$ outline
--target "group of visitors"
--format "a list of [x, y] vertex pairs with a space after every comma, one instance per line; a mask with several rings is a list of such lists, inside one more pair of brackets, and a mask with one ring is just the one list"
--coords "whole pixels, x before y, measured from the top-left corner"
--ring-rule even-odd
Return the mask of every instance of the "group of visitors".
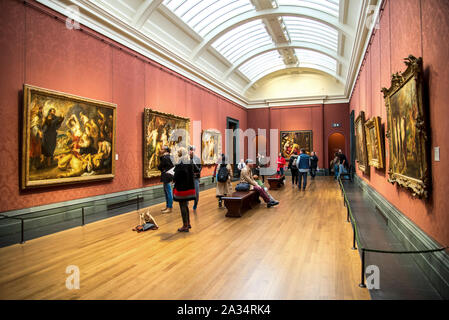
[[[163, 185], [166, 201], [166, 206], [161, 213], [171, 213], [173, 206], [173, 201], [179, 202], [183, 224], [177, 231], [182, 232], [188, 232], [191, 228], [188, 201], [194, 200], [193, 210], [196, 211], [199, 199], [200, 179], [202, 167], [200, 159], [194, 154], [195, 146], [189, 146], [187, 150], [181, 147], [178, 151], [178, 163], [173, 164], [169, 147], [165, 145], [162, 149], [158, 168], [161, 172], [161, 181]], [[259, 154], [256, 163], [250, 159], [240, 161], [238, 167], [240, 174], [240, 184], [246, 185], [248, 190], [255, 190], [269, 208], [280, 204], [270, 194], [264, 184], [263, 177], [260, 173]], [[292, 172], [292, 187], [297, 186], [299, 190], [306, 191], [308, 173], [310, 172], [311, 178], [315, 180], [318, 164], [318, 158], [316, 152], [311, 152], [310, 156], [301, 148], [299, 156], [296, 150], [289, 160], [287, 168]], [[227, 161], [225, 154], [222, 154], [217, 162], [212, 179], [212, 183], [216, 178], [216, 195], [218, 199], [218, 206], [222, 208], [222, 197], [232, 196], [232, 167]], [[343, 173], [347, 173], [348, 167], [346, 156], [339, 150], [332, 161], [331, 166], [334, 170], [336, 179]], [[284, 169], [287, 163], [280, 152], [277, 162], [277, 174], [284, 177]], [[172, 181], [174, 184], [173, 193], [171, 187]]]

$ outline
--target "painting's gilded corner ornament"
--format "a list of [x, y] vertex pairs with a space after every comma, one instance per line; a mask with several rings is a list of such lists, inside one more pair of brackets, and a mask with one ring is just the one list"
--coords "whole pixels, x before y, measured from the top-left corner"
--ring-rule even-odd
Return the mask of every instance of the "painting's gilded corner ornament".
[[404, 187], [411, 191], [413, 196], [419, 198], [428, 198], [431, 185], [428, 157], [429, 153], [428, 138], [428, 132], [429, 126], [426, 120], [425, 112], [423, 104], [423, 82], [422, 71], [423, 65], [422, 58], [417, 58], [411, 55], [403, 60], [408, 69], [402, 73], [399, 72], [392, 75], [391, 88], [381, 88], [384, 95], [387, 114], [387, 121], [388, 127], [386, 133], [389, 143], [390, 156], [389, 163], [389, 182]]

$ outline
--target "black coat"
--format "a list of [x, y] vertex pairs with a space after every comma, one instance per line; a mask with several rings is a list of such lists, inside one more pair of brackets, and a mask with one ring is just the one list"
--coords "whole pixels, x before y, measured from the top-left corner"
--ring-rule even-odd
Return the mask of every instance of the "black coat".
[[319, 160], [317, 156], [311, 156], [310, 161], [310, 167], [314, 169], [316, 169], [318, 165], [318, 162]]
[[174, 166], [171, 160], [170, 155], [167, 154], [160, 157], [160, 162], [157, 169], [161, 171], [161, 182], [166, 183], [168, 183], [172, 181], [172, 175], [165, 173], [169, 170]]
[[174, 173], [174, 188], [173, 193], [174, 197], [174, 201], [184, 201], [193, 200], [196, 198], [193, 169], [193, 165], [189, 163], [183, 163], [181, 162], [175, 166]]

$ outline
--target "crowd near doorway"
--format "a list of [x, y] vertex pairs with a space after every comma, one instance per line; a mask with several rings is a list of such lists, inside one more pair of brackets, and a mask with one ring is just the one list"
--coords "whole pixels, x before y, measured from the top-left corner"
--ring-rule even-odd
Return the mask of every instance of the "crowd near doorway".
[[340, 149], [345, 153], [345, 136], [339, 133], [335, 133], [331, 135], [330, 135], [328, 139], [328, 159], [327, 164], [328, 168], [331, 160], [334, 158], [334, 154]]

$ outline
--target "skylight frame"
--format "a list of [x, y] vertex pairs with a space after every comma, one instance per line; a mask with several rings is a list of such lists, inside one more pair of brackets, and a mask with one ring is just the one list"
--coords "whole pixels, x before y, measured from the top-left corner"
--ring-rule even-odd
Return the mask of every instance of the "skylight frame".
[[237, 69], [244, 75], [252, 82], [253, 82], [271, 73], [285, 68], [285, 64], [282, 58], [277, 50], [273, 50], [262, 54], [257, 56], [246, 62], [241, 66]]
[[335, 75], [337, 74], [338, 64], [337, 60], [322, 53], [306, 49], [300, 49], [296, 48], [295, 51], [296, 56], [299, 62], [299, 67], [310, 67], [323, 70]]
[[339, 14], [340, 0], [276, 0], [278, 6], [300, 6], [318, 10], [326, 13], [338, 18]]

